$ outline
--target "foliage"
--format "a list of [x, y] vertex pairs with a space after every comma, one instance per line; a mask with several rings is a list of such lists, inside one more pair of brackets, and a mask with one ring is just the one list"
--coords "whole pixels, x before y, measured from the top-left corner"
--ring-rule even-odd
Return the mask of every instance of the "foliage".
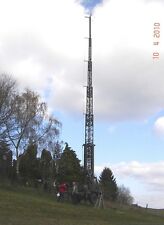
[[108, 200], [115, 201], [117, 198], [117, 189], [118, 191], [116, 180], [114, 177], [113, 173], [112, 172], [109, 168], [105, 167], [100, 176], [99, 181], [101, 187], [104, 195], [104, 198]]
[[39, 165], [39, 159], [37, 159], [37, 148], [36, 144], [29, 144], [29, 145], [23, 155], [19, 156], [20, 158], [20, 174], [24, 181], [29, 184], [30, 183], [36, 183], [37, 179], [40, 179], [41, 175], [40, 176]]
[[3, 178], [9, 178], [11, 177], [12, 169], [12, 153], [9, 148], [9, 147], [5, 142], [1, 141], [0, 144], [0, 177]]
[[2, 74], [0, 77], [0, 140], [4, 140], [6, 137], [6, 127], [5, 125], [7, 121], [9, 121], [13, 113], [13, 108], [14, 104], [13, 103], [15, 95], [16, 89], [16, 83], [14, 79], [13, 79], [9, 76]]
[[[37, 179], [42, 180], [43, 184], [51, 183], [57, 177], [57, 181], [66, 181], [70, 183], [73, 181], [80, 181], [82, 178], [82, 169], [80, 165], [80, 161], [77, 157], [75, 152], [66, 144], [64, 152], [62, 154], [62, 143], [58, 142], [58, 138], [60, 130], [61, 123], [54, 118], [48, 115], [47, 110], [47, 104], [41, 101], [38, 94], [31, 90], [27, 89], [19, 93], [17, 89], [15, 80], [9, 76], [3, 75], [0, 78], [0, 140], [3, 144], [3, 148], [0, 148], [0, 168], [1, 174], [6, 173], [7, 164], [9, 161], [12, 168], [12, 175], [14, 180], [16, 174], [18, 178], [22, 178], [25, 182], [32, 183]], [[6, 155], [5, 150], [10, 156], [10, 160], [3, 160]], [[38, 157], [37, 153], [41, 151], [42, 149], [41, 158], [36, 158]], [[12, 153], [15, 157], [13, 161], [12, 157]], [[7, 147], [9, 143], [10, 149]]]
[[28, 89], [20, 95], [17, 95], [14, 100], [14, 112], [12, 116], [9, 121], [6, 121], [5, 126], [6, 126], [7, 134], [6, 140], [15, 148], [16, 157], [17, 161], [17, 166], [16, 171], [19, 175], [19, 167], [20, 159], [19, 155], [22, 153], [29, 143], [36, 143], [39, 145], [47, 144], [47, 145], [51, 142], [50, 138], [55, 138], [60, 133], [58, 128], [59, 122], [56, 120], [47, 116], [47, 108], [46, 103], [40, 102], [39, 95], [32, 91]]
[[[66, 144], [64, 151], [62, 151], [62, 144], [57, 140], [60, 132], [61, 123], [54, 118], [48, 115], [47, 104], [41, 101], [38, 94], [31, 90], [27, 89], [20, 93], [18, 92], [15, 80], [9, 76], [5, 75], [1, 75], [0, 78], [0, 176], [14, 179], [20, 175], [23, 179], [26, 182], [35, 184], [36, 180], [42, 180], [45, 189], [52, 186], [53, 181], [71, 183], [75, 181], [82, 183], [87, 183], [87, 177], [84, 173], [83, 169], [80, 165], [80, 161], [77, 157], [76, 153]], [[127, 188], [119, 187], [118, 198], [117, 197], [117, 184], [112, 172], [109, 168], [105, 168], [100, 177], [100, 183], [103, 190], [105, 198], [113, 201], [117, 198], [119, 202], [126, 202], [122, 198], [126, 198], [127, 204], [132, 201], [131, 195]], [[41, 156], [39, 159], [37, 153], [41, 151]], [[14, 161], [12, 158], [13, 154], [15, 157]]]
[[61, 182], [65, 181], [63, 182], [73, 183], [71, 182], [75, 181], [79, 182], [81, 179], [82, 174], [82, 170], [80, 165], [80, 161], [77, 157], [76, 153], [69, 147], [67, 143], [59, 161], [58, 174], [58, 181]]
[[123, 185], [119, 186], [118, 189], [117, 202], [124, 205], [130, 205], [132, 204], [134, 200], [130, 192], [130, 189], [128, 188]]
[[41, 177], [44, 187], [45, 190], [50, 189], [55, 178], [55, 164], [52, 158], [51, 154], [48, 150], [44, 149], [42, 151], [40, 163], [40, 167]]
[[55, 171], [57, 175], [58, 174], [59, 168], [59, 162], [62, 154], [63, 148], [62, 149], [63, 142], [61, 142], [57, 141], [55, 144], [53, 149], [53, 153], [51, 154], [53, 154], [53, 158], [55, 166], [55, 170], [56, 169]]

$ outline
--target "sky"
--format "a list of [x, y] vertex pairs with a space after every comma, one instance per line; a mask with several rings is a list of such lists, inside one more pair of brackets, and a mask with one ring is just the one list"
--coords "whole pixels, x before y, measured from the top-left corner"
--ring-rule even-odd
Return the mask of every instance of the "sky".
[[49, 107], [49, 111], [62, 123], [61, 140], [68, 143], [77, 154], [83, 163], [84, 125], [85, 97], [87, 74], [87, 66], [86, 62], [88, 51], [88, 20], [85, 16], [92, 13], [93, 65], [94, 111], [95, 172], [98, 177], [105, 166], [112, 169], [118, 185], [124, 185], [129, 188], [137, 204], [154, 208], [164, 208], [164, 110], [164, 17], [164, 1], [160, 0], [62, 0], [0, 0], [0, 74], [5, 73], [12, 75], [18, 82], [20, 90], [27, 87], [38, 92], [47, 103]]

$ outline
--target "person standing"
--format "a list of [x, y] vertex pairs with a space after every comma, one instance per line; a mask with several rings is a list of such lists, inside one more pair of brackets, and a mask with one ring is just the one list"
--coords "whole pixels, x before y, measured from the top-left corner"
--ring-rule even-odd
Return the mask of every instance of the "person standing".
[[67, 191], [67, 187], [66, 182], [65, 184], [64, 182], [60, 184], [59, 187], [59, 192], [60, 196], [59, 197], [60, 201], [63, 201], [65, 198], [65, 194]]
[[73, 182], [72, 185], [72, 201], [75, 205], [76, 204], [80, 202], [80, 198], [78, 190], [78, 186], [76, 182]]

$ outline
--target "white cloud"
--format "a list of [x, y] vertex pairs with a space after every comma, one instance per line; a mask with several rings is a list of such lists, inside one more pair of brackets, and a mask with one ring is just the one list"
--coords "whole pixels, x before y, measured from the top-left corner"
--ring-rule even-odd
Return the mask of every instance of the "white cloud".
[[[9, 0], [4, 1], [0, 0], [1, 5], [0, 12], [0, 25], [1, 29], [0, 46], [0, 64], [1, 72], [13, 73], [22, 87], [29, 86], [40, 92], [44, 96], [48, 92], [49, 99], [48, 100], [50, 107], [62, 111], [81, 114], [83, 110], [84, 92], [82, 87], [85, 83], [87, 72], [84, 68], [83, 60], [87, 58], [87, 40], [83, 40], [88, 34], [88, 21], [84, 19], [84, 10], [78, 1], [70, 0], [48, 1], [17, 0], [13, 1]], [[95, 99], [95, 107], [96, 117], [111, 120], [145, 119], [162, 109], [164, 106], [163, 100], [164, 96], [163, 58], [164, 48], [161, 39], [158, 48], [161, 56], [159, 62], [153, 62], [152, 57], [153, 49], [153, 22], [161, 22], [161, 33], [164, 30], [162, 26], [163, 17], [163, 5], [154, 1], [148, 4], [143, 0], [105, 0], [103, 4], [97, 5], [93, 13], [93, 76]]]
[[154, 124], [154, 129], [157, 134], [158, 135], [162, 137], [164, 137], [164, 117], [161, 117], [157, 119]]
[[153, 188], [154, 191], [157, 190], [161, 189], [161, 191], [164, 187], [164, 161], [151, 163], [143, 163], [135, 161], [131, 161], [133, 162], [127, 163], [124, 162], [117, 165], [114, 165], [113, 168], [115, 172], [118, 176], [129, 176], [139, 180], [143, 183], [149, 187]]
[[[152, 187], [154, 191], [162, 190], [164, 187], [164, 161], [159, 162], [147, 163], [143, 163], [135, 161], [131, 161], [133, 162], [121, 162], [117, 164], [113, 164], [109, 165], [109, 166], [112, 170], [115, 176], [121, 178], [129, 177], [134, 178], [140, 181], [145, 184], [148, 188]], [[98, 174], [103, 170], [104, 166], [105, 165], [101, 166], [96, 166], [95, 168], [95, 172]]]
[[[83, 66], [82, 62], [84, 54], [83, 42], [84, 40], [85, 30], [84, 9], [75, 0], [47, 1], [17, 0], [13, 3], [9, 0], [1, 2], [0, 15], [1, 36], [0, 41], [1, 45], [0, 58], [0, 64], [1, 72], [4, 72], [12, 74], [18, 79], [19, 83], [23, 88], [27, 86], [39, 91], [44, 97], [48, 91], [50, 107], [61, 110], [81, 111], [82, 106], [79, 110], [79, 101], [83, 96], [81, 89], [83, 84], [82, 79], [82, 70]], [[69, 100], [76, 98], [74, 102]]]
[[[102, 114], [105, 118], [109, 118], [113, 120], [132, 119], [144, 118], [156, 112], [163, 107], [163, 88], [160, 82], [163, 82], [163, 68], [162, 66], [163, 62], [162, 58], [158, 63], [153, 63], [152, 56], [153, 48], [152, 39], [153, 27], [154, 21], [162, 21], [162, 14], [161, 5], [155, 4], [148, 5], [141, 1], [111, 1], [113, 0], [104, 2], [103, 7], [96, 9], [94, 18], [95, 22], [94, 42], [96, 47], [94, 70], [95, 68], [96, 91], [96, 104], [95, 106], [99, 114]], [[159, 50], [163, 52], [162, 46]]]

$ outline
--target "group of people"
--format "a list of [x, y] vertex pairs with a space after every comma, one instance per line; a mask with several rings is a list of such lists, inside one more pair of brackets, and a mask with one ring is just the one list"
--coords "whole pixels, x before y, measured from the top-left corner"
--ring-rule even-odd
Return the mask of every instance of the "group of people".
[[67, 183], [63, 182], [56, 187], [57, 193], [57, 201], [58, 201], [62, 202], [66, 200], [67, 201], [72, 201], [72, 203], [77, 204], [83, 201], [87, 203], [88, 202], [91, 204], [95, 204], [95, 203], [97, 199], [99, 194], [99, 190], [93, 189], [93, 184], [91, 189], [88, 184], [79, 185], [76, 181], [72, 182], [72, 185], [68, 185]]
[[69, 197], [73, 195], [76, 195], [78, 192], [78, 187], [77, 182], [72, 182], [72, 187], [69, 187], [69, 185], [67, 183], [63, 182], [62, 183], [58, 185], [57, 190], [57, 199], [58, 201], [69, 200]]

